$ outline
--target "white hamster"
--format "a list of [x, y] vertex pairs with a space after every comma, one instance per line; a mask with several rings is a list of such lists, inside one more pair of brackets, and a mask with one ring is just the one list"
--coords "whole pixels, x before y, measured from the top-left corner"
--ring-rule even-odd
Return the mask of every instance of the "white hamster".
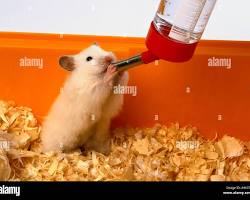
[[54, 102], [48, 115], [43, 124], [42, 134], [41, 132], [42, 148], [42, 152], [57, 151], [70, 151], [83, 146], [87, 149], [95, 150], [104, 154], [108, 154], [110, 150], [110, 145], [109, 140], [110, 136], [109, 131], [110, 123], [111, 119], [119, 113], [123, 103], [123, 94], [114, 94], [113, 89], [114, 85], [120, 85], [125, 86], [128, 82], [128, 72], [117, 73], [116, 68], [110, 63], [116, 61], [115, 55], [102, 49], [96, 44], [95, 44], [75, 55], [71, 56], [65, 56], [61, 57], [59, 62], [62, 67], [72, 72], [65, 83], [62, 91]]

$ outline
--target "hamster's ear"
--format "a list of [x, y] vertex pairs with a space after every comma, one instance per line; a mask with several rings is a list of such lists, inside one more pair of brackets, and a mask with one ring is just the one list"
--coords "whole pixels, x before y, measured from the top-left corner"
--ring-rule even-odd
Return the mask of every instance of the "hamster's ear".
[[60, 66], [65, 69], [69, 71], [73, 71], [75, 69], [74, 58], [71, 56], [62, 56], [61, 58], [60, 56], [59, 62]]

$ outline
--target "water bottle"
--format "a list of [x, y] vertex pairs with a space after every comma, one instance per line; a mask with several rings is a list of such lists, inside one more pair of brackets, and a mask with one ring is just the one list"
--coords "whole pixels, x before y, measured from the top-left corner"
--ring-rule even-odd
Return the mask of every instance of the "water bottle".
[[118, 71], [123, 71], [133, 67], [141, 64], [145, 64], [161, 59], [172, 62], [183, 62], [187, 61], [191, 59], [195, 51], [197, 45], [204, 31], [215, 5], [217, 0], [161, 0], [158, 10], [148, 32], [146, 40], [146, 45], [149, 50], [133, 57], [118, 62], [113, 64], [117, 67]]
[[155, 27], [160, 34], [173, 40], [182, 43], [186, 44], [197, 43], [200, 39], [204, 31], [210, 17], [213, 9], [217, 0], [162, 0], [153, 22]]

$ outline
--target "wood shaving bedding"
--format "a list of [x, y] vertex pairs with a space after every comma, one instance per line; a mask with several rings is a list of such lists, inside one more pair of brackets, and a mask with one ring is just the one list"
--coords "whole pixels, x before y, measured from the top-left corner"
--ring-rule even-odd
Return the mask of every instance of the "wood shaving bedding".
[[190, 126], [184, 127], [180, 127], [178, 123], [173, 124], [169, 127], [158, 124], [151, 128], [134, 128], [128, 127], [118, 128], [113, 131], [113, 137], [111, 143], [111, 152], [109, 156], [105, 156], [99, 153], [93, 151], [83, 152], [79, 149], [71, 153], [51, 153], [42, 154], [39, 136], [41, 128], [30, 108], [20, 106], [16, 106], [14, 102], [0, 101], [0, 180], [20, 181], [250, 181], [250, 142], [242, 142], [235, 138], [225, 135], [221, 140], [215, 139], [210, 141], [201, 136], [196, 128]]

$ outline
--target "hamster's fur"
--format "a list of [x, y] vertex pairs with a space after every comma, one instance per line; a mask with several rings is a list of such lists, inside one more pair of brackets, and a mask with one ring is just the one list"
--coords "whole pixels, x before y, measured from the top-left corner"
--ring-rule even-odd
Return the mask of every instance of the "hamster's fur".
[[41, 136], [43, 152], [56, 151], [70, 151], [83, 146], [87, 149], [95, 150], [104, 154], [108, 154], [110, 150], [109, 137], [110, 137], [109, 130], [111, 119], [119, 113], [123, 103], [123, 94], [114, 94], [113, 89], [114, 85], [120, 85], [125, 86], [128, 82], [128, 72], [118, 73], [113, 65], [109, 65], [116, 60], [116, 59], [113, 53], [105, 51], [95, 44], [75, 55], [71, 56], [65, 56], [60, 59], [60, 65], [66, 69], [72, 71], [65, 83], [62, 91], [57, 98], [52, 106], [50, 111], [44, 123], [43, 124]]

